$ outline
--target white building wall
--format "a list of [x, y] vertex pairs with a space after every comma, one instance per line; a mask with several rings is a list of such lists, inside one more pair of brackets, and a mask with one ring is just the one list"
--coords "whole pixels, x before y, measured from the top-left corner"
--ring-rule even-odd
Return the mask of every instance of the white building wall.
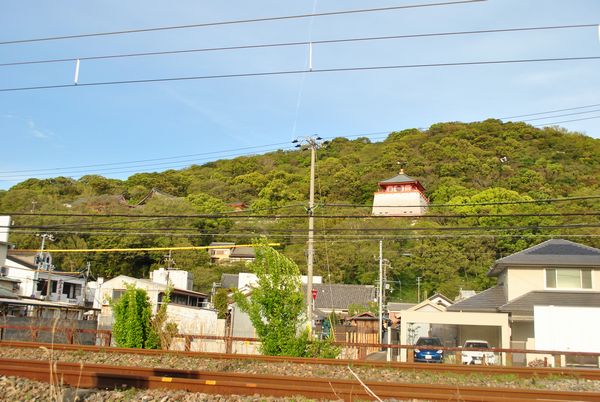
[[[258, 280], [256, 275], [252, 273], [238, 273], [238, 283], [237, 288], [240, 289], [246, 287], [252, 286], [257, 287], [257, 280]], [[322, 284], [322, 276], [313, 276], [313, 284]], [[307, 284], [307, 276], [302, 274], [301, 279], [301, 284]]]
[[537, 268], [529, 269], [524, 268], [520, 269], [508, 269], [506, 275], [506, 281], [505, 288], [507, 291], [507, 297], [508, 301], [512, 300], [529, 292], [535, 290], [545, 290], [545, 276], [544, 269]]
[[160, 268], [157, 270], [155, 270], [150, 273], [150, 280], [154, 282], [163, 284], [168, 285], [169, 280], [175, 288], [188, 290], [192, 290], [193, 284], [193, 274], [187, 271], [181, 270]]
[[213, 336], [222, 335], [218, 332], [217, 315], [216, 310], [198, 308], [169, 304], [167, 307], [167, 321], [176, 323], [178, 326], [179, 333], [189, 335], [209, 335]]
[[[126, 289], [127, 285], [133, 284], [138, 288], [146, 290], [152, 309], [154, 315], [158, 309], [158, 295], [165, 290], [166, 285], [148, 281], [150, 280], [142, 280], [122, 275], [100, 284], [96, 293], [95, 301], [102, 310], [99, 319], [99, 328], [103, 325], [103, 329], [112, 327], [113, 321], [112, 310], [107, 302], [111, 299], [115, 289], [121, 290]], [[201, 335], [218, 335], [217, 318], [217, 311], [210, 309], [205, 309], [197, 307], [169, 304], [167, 307], [167, 320], [177, 323], [180, 334]]]
[[598, 335], [600, 332], [600, 308], [592, 307], [537, 306], [534, 306], [534, 318], [535, 346], [537, 350], [569, 351], [584, 352], [591, 352], [600, 353], [600, 338]]
[[[49, 274], [45, 271], [36, 273], [33, 269], [11, 260], [7, 259], [5, 263], [6, 271], [6, 276], [11, 278], [20, 280], [19, 289], [17, 293], [19, 296], [39, 298], [46, 295], [41, 292], [36, 290], [37, 286], [35, 279], [40, 279], [47, 280]], [[84, 295], [85, 280], [82, 278], [77, 278], [70, 275], [62, 275], [58, 272], [50, 272], [50, 281], [55, 282], [62, 281], [63, 290], [65, 283], [69, 283], [79, 285], [81, 289], [80, 295], [73, 298], [68, 298], [68, 296], [62, 293], [52, 292], [49, 300], [78, 304], [83, 303]], [[59, 287], [57, 284], [57, 291], [60, 291]]]
[[374, 193], [372, 215], [383, 215], [398, 216], [411, 215], [420, 216], [426, 214], [427, 200], [418, 192], [415, 191], [411, 192], [380, 192]]
[[0, 216], [0, 242], [8, 242], [8, 236], [10, 223], [11, 219], [10, 216]]
[[7, 259], [5, 263], [7, 277], [20, 280], [21, 282], [17, 294], [21, 296], [28, 297], [34, 295], [34, 271], [27, 267], [11, 260]]
[[153, 307], [153, 313], [155, 313], [158, 302], [158, 292], [165, 290], [165, 285], [151, 282], [147, 280], [140, 280], [122, 275], [105, 282], [99, 287], [98, 295], [96, 298], [95, 302], [99, 303], [98, 309], [102, 305], [107, 305], [112, 298], [114, 289], [123, 290], [129, 285], [133, 284], [138, 288], [146, 290], [151, 304]]

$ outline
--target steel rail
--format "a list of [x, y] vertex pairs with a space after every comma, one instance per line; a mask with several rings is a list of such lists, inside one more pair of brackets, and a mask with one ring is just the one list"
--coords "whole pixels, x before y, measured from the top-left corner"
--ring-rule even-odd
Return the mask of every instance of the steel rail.
[[[36, 360], [0, 359], [0, 374], [20, 376], [48, 382], [59, 379], [69, 385], [87, 388], [100, 388], [111, 389], [124, 386], [147, 389], [158, 388], [174, 389], [208, 393], [252, 395], [257, 394], [280, 397], [290, 397], [300, 395], [311, 398], [343, 399], [347, 401], [358, 399], [375, 399], [356, 380], [262, 375], [170, 369], [160, 369], [77, 363], [52, 362]], [[473, 387], [450, 385], [365, 382], [366, 386], [380, 398], [424, 398], [430, 400], [493, 401], [509, 400], [528, 401], [548, 400], [563, 401], [600, 401], [600, 392], [586, 392], [480, 387]]]
[[43, 348], [62, 351], [86, 351], [92, 353], [116, 353], [152, 356], [161, 355], [175, 355], [195, 358], [225, 360], [251, 360], [261, 362], [306, 364], [315, 365], [370, 367], [431, 372], [451, 372], [457, 374], [469, 374], [476, 373], [486, 375], [514, 375], [525, 378], [538, 376], [543, 377], [547, 376], [568, 377], [600, 381], [600, 369], [554, 367], [515, 367], [451, 364], [438, 364], [391, 362], [360, 360], [316, 358], [298, 358], [283, 356], [273, 356], [219, 353], [182, 351], [172, 351], [126, 348], [106, 347], [86, 345], [75, 345], [12, 341], [0, 341], [0, 347], [33, 348]]

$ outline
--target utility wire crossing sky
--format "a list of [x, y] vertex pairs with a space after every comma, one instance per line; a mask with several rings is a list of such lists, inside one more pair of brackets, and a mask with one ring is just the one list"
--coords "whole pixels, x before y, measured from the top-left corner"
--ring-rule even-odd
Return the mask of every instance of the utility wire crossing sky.
[[93, 4], [65, 0], [33, 6], [27, 2], [8, 3], [0, 18], [0, 128], [7, 151], [0, 162], [0, 188], [7, 188], [29, 177], [79, 176], [96, 173], [124, 180], [131, 173], [184, 167], [190, 164], [288, 147], [294, 137], [317, 134], [324, 138], [366, 136], [376, 141], [392, 131], [426, 127], [441, 121], [476, 121], [492, 118], [529, 121], [536, 126], [557, 125], [600, 138], [599, 83], [600, 42], [598, 32], [600, 5], [596, 0], [557, 1], [531, 0], [429, 2], [376, 0], [369, 3], [370, 9], [357, 0], [303, 1], [210, 2], [182, 1], [174, 5], [156, 1], [109, 1]]

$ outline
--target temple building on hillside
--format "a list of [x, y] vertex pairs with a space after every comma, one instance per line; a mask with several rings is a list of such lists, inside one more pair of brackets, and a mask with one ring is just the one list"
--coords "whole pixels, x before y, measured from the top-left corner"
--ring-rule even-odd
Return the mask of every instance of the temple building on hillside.
[[427, 198], [424, 194], [425, 190], [419, 181], [406, 175], [402, 169], [398, 175], [392, 178], [382, 181], [378, 183], [378, 191], [374, 193], [372, 215], [406, 216], [407, 215], [420, 216], [425, 214], [427, 206], [429, 202]]

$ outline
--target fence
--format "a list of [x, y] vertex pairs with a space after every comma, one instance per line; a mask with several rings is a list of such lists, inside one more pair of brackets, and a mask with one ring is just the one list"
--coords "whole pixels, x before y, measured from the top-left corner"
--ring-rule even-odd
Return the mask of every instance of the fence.
[[[16, 322], [11, 318], [12, 323], [4, 319], [0, 324], [0, 340], [11, 340], [105, 346], [111, 346], [112, 335], [111, 331], [94, 329], [96, 321], [83, 321], [79, 320], [67, 321], [45, 320], [25, 318], [16, 318]], [[469, 351], [495, 353], [495, 365], [516, 366], [555, 367], [600, 367], [600, 353], [590, 352], [556, 351], [519, 349], [514, 347], [510, 349], [493, 348], [489, 349], [469, 349]], [[336, 329], [334, 344], [342, 348], [339, 358], [355, 360], [377, 360], [400, 361], [402, 355], [406, 356], [406, 362], [413, 362], [415, 345], [383, 344], [375, 342], [355, 342], [355, 340], [371, 339], [378, 334], [362, 333], [347, 326], [346, 330]], [[259, 354], [260, 341], [255, 338], [229, 337], [201, 335], [178, 335], [173, 340], [169, 350], [222, 353], [245, 354]], [[437, 347], [433, 349], [442, 351], [444, 364], [461, 364], [461, 354], [466, 350], [458, 347]], [[482, 364], [487, 363], [483, 359]]]
[[0, 340], [12, 340], [37, 342], [58, 343], [90, 345], [110, 345], [111, 337], [110, 331], [97, 330], [97, 322], [92, 320], [73, 320], [42, 318], [28, 317], [8, 317], [0, 320]]

